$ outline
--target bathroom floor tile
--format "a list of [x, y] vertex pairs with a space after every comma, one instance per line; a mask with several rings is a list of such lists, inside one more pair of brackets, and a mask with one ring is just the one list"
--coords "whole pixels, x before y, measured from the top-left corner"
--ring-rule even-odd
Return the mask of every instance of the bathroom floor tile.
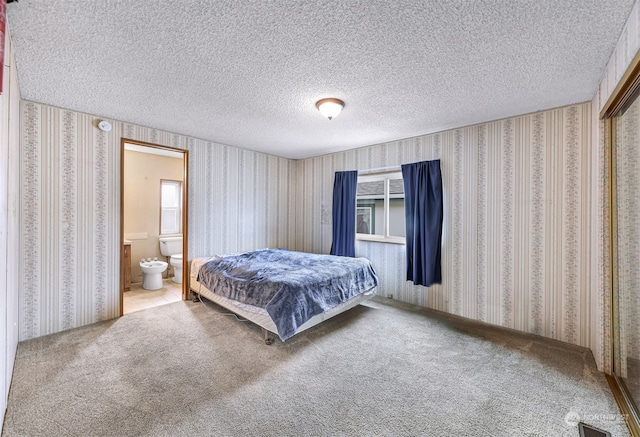
[[178, 301], [182, 299], [182, 284], [177, 284], [166, 278], [163, 282], [163, 288], [156, 290], [144, 290], [141, 283], [135, 283], [131, 284], [131, 290], [124, 293], [124, 300], [123, 305], [125, 314], [167, 304]]

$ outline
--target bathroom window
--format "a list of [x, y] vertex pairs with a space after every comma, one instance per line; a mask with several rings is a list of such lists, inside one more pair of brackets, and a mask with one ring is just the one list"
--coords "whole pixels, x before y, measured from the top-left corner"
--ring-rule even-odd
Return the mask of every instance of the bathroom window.
[[182, 202], [182, 182], [170, 180], [161, 180], [161, 208], [160, 233], [161, 235], [172, 234], [179, 234], [183, 232], [181, 228], [182, 222], [181, 218], [182, 214], [181, 208]]

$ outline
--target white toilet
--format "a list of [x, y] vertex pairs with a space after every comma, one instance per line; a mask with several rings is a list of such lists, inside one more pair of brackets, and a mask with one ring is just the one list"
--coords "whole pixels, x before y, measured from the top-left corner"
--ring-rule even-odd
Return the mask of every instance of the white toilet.
[[173, 269], [174, 275], [171, 280], [176, 283], [182, 283], [182, 274], [183, 256], [182, 252], [183, 244], [183, 240], [181, 236], [179, 237], [160, 237], [160, 250], [163, 256], [170, 257], [169, 262]]
[[176, 283], [182, 283], [182, 274], [183, 258], [183, 254], [178, 254], [170, 256], [170, 263], [173, 269], [174, 275], [171, 280]]
[[163, 282], [162, 273], [167, 269], [168, 265], [166, 262], [160, 261], [146, 261], [142, 260], [139, 264], [143, 274], [143, 278], [142, 287], [147, 290], [155, 290], [163, 288]]

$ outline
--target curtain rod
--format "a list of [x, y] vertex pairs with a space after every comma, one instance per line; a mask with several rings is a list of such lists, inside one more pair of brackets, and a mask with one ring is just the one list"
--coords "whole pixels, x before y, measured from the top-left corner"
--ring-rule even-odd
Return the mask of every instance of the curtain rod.
[[391, 166], [387, 167], [370, 169], [362, 170], [358, 170], [358, 174], [361, 175], [371, 174], [375, 173], [379, 173], [392, 172], [401, 170], [401, 166], [399, 165], [394, 165], [396, 166]]

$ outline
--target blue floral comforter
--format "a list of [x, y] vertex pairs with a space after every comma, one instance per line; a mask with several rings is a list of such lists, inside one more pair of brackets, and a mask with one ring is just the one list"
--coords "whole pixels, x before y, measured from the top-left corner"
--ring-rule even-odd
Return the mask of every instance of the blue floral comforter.
[[224, 297], [265, 309], [278, 327], [278, 334], [283, 341], [294, 335], [298, 327], [314, 316], [327, 311], [352, 298], [369, 290], [378, 285], [378, 279], [371, 263], [366, 259], [314, 254], [292, 251], [284, 249], [267, 249], [213, 259], [202, 266], [199, 271], [197, 280], [213, 292]]

